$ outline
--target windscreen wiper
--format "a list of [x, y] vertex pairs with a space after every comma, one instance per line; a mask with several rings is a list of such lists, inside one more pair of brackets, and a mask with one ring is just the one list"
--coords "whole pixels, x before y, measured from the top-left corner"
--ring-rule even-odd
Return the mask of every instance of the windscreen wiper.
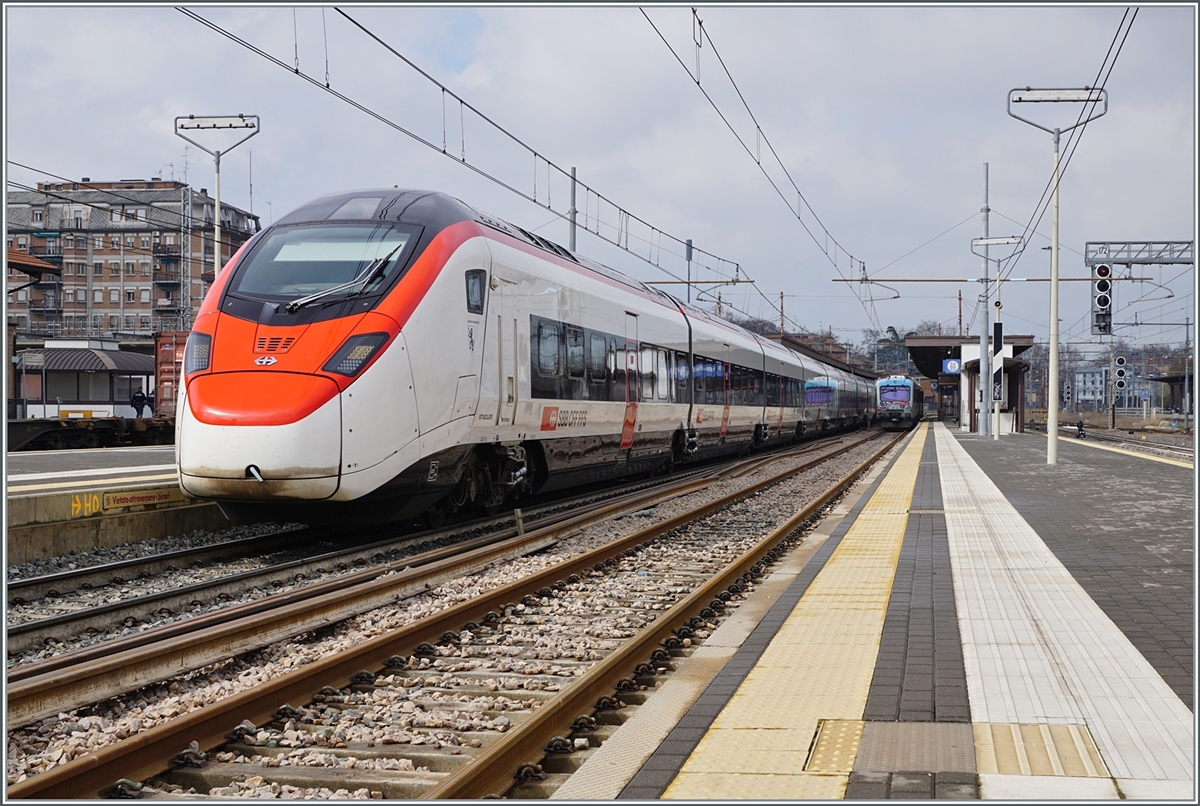
[[323, 290], [302, 298], [287, 303], [285, 307], [288, 313], [293, 313], [314, 302], [333, 294], [353, 288], [361, 285], [360, 293], [366, 286], [387, 264], [391, 259], [406, 243], [401, 243], [385, 256], [377, 259], [367, 266], [365, 270], [350, 281]]

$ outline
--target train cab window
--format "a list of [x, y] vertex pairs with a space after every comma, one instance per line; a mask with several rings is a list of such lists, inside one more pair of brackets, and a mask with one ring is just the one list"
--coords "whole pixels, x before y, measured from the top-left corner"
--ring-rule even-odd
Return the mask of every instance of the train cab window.
[[486, 270], [475, 269], [465, 272], [466, 284], [466, 298], [468, 312], [472, 314], [482, 314], [484, 310], [484, 305], [486, 282]]
[[604, 335], [600, 333], [589, 333], [587, 363], [589, 380], [593, 383], [604, 383], [606, 379], [606, 365], [605, 361], [606, 347], [606, 341]]
[[561, 375], [559, 349], [559, 333], [557, 325], [541, 322], [538, 326], [538, 347], [537, 360], [539, 374], [546, 378]]
[[567, 326], [566, 330], [567, 354], [567, 369], [569, 378], [580, 379], [584, 378], [584, 334], [581, 328]]
[[407, 247], [416, 242], [414, 230], [393, 225], [337, 224], [322, 224], [277, 228], [244, 260], [239, 263], [229, 289], [230, 294], [255, 300], [289, 301], [297, 310], [305, 304], [335, 300], [346, 295], [371, 293], [382, 287], [407, 260]]

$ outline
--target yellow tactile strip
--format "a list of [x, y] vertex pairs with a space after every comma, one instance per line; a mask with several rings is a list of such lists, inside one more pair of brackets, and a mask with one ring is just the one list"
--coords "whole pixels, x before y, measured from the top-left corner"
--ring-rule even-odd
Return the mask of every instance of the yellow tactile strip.
[[852, 772], [863, 731], [864, 723], [859, 720], [821, 720], [814, 747], [805, 767], [806, 772]]
[[1071, 724], [1010, 724], [978, 723], [973, 725], [978, 773], [993, 774], [1106, 778], [1110, 775], [1086, 726]]
[[861, 720], [867, 699], [891, 589], [927, 431], [922, 424], [761, 657], [662, 797], [666, 799], [834, 799], [843, 797], [849, 771], [830, 774], [804, 771], [821, 720]]

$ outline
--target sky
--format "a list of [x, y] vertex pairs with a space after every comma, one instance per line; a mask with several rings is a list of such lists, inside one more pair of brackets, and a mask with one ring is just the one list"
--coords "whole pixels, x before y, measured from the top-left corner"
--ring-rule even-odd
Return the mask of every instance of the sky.
[[[843, 5], [687, 6], [270, 5], [136, 6], [5, 4], [4, 152], [9, 190], [41, 181], [171, 178], [213, 190], [214, 159], [174, 134], [177, 116], [259, 115], [260, 133], [221, 156], [221, 201], [254, 211], [266, 225], [314, 197], [352, 189], [393, 186], [437, 190], [568, 247], [571, 167], [577, 171], [577, 252], [649, 283], [686, 279], [685, 240], [693, 240], [693, 301], [777, 322], [781, 298], [788, 326], [859, 344], [866, 328], [907, 330], [929, 320], [955, 334], [960, 320], [973, 336], [982, 325], [979, 279], [985, 264], [970, 242], [983, 236], [985, 191], [991, 237], [1022, 236], [1020, 246], [991, 246], [987, 273], [1027, 281], [1000, 284], [1004, 331], [1048, 339], [1050, 277], [1052, 134], [1008, 114], [1012, 89], [1105, 87], [1106, 113], [1061, 137], [1060, 277], [1086, 278], [1085, 244], [1104, 241], [1194, 241], [1196, 228], [1196, 6], [951, 6]], [[1196, 319], [1194, 266], [1135, 265], [1116, 274], [1150, 279], [1117, 283], [1114, 313], [1118, 336], [1134, 344], [1185, 342], [1184, 318]], [[1060, 286], [1061, 341], [1088, 353], [1109, 350], [1090, 330], [1090, 285], [1064, 281]], [[1013, 111], [1047, 129], [1073, 127], [1083, 104], [1025, 104]], [[233, 146], [216, 135], [201, 141], [211, 149]], [[688, 288], [677, 282], [660, 287], [683, 298]]]

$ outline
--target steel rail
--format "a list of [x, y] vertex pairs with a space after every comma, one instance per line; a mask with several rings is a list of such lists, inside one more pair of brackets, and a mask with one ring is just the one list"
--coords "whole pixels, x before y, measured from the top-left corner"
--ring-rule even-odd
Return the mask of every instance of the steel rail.
[[[7, 787], [9, 799], [105, 797], [118, 780], [147, 780], [171, 765], [171, 760], [193, 746], [204, 752], [223, 745], [234, 728], [246, 719], [257, 725], [271, 719], [281, 707], [295, 701], [307, 702], [324, 686], [343, 686], [361, 670], [383, 666], [391, 656], [409, 654], [422, 642], [434, 643], [469, 621], [482, 621], [491, 610], [503, 610], [505, 604], [586, 571], [605, 561], [791, 476], [869, 441], [863, 440], [727, 495], [701, 507], [650, 526], [574, 558], [567, 559], [526, 578], [495, 588], [472, 600], [449, 607], [430, 617], [365, 641], [351, 649], [327, 657], [74, 760]], [[71, 679], [74, 668], [27, 680], [8, 689], [9, 709], [6, 720], [11, 728], [14, 723], [14, 693], [27, 714], [46, 709], [36, 701], [52, 698], [56, 686], [94, 688], [106, 677], [128, 680], [129, 674], [122, 659], [112, 659], [101, 674], [81, 683]], [[359, 601], [373, 595], [383, 603], [426, 590], [428, 577], [420, 572], [402, 573], [363, 585], [372, 590], [342, 593]], [[331, 593], [316, 600], [283, 608], [294, 621], [305, 615], [303, 631], [334, 624], [352, 609]], [[530, 545], [549, 546], [572, 530], [612, 515], [601, 510], [526, 535], [527, 544], [507, 551], [514, 557], [531, 552]], [[179, 660], [193, 653], [189, 646], [194, 637], [166, 641], [159, 654], [171, 658], [159, 665], [170, 674], [185, 671]], [[447, 579], [469, 572], [467, 561], [456, 558], [432, 565], [434, 579]], [[232, 626], [204, 629], [200, 637], [217, 642], [228, 640]], [[324, 616], [312, 616], [319, 603], [329, 607]], [[713, 482], [713, 478], [689, 482], [699, 488]], [[243, 637], [257, 629], [251, 623], [240, 633]], [[492, 553], [490, 563], [505, 557]], [[486, 549], [471, 553], [484, 556]]]
[[[292, 590], [273, 594], [187, 619], [163, 625], [9, 669], [6, 677], [10, 689], [17, 682], [73, 666], [83, 667], [112, 655], [163, 641], [292, 603], [308, 600], [332, 591], [337, 591], [403, 568], [420, 568], [461, 553], [519, 537], [516, 527], [466, 539]], [[639, 490], [611, 499], [606, 505], [609, 517], [624, 508], [641, 508], [647, 499], [658, 494], [681, 494], [689, 491], [697, 479], [687, 478], [649, 491]], [[537, 528], [542, 529], [559, 524], [579, 514], [559, 513], [538, 518]], [[361, 547], [363, 554], [371, 550], [378, 554], [381, 548], [395, 540]], [[260, 585], [275, 577], [279, 566], [274, 566], [256, 583]], [[315, 562], [341, 556], [341, 552], [310, 558]], [[185, 600], [195, 595], [193, 587], [178, 595]], [[257, 577], [238, 574], [243, 586]], [[13, 651], [13, 633], [10, 627], [8, 646]], [[30, 624], [39, 625], [51, 620], [44, 619]], [[288, 563], [289, 573], [297, 564]]]
[[795, 514], [717, 575], [677, 603], [632, 639], [593, 666], [559, 696], [535, 711], [531, 717], [508, 732], [478, 756], [449, 774], [447, 778], [422, 795], [420, 799], [472, 799], [503, 795], [513, 784], [514, 772], [524, 764], [542, 758], [551, 740], [570, 731], [571, 722], [581, 713], [593, 711], [597, 699], [610, 694], [621, 679], [634, 676], [634, 669], [676, 631], [679, 626], [714, 602], [717, 595], [757, 566], [799, 527], [836, 496], [882, 455], [908, 434], [900, 434], [832, 486], [827, 492]]
[[176, 569], [215, 557], [240, 556], [268, 551], [275, 545], [284, 546], [295, 540], [298, 532], [306, 531], [307, 527], [283, 530], [269, 534], [249, 537], [214, 545], [184, 549], [148, 557], [133, 558], [116, 562], [8, 581], [5, 589], [11, 603], [18, 603], [85, 587], [96, 587], [145, 575]]

